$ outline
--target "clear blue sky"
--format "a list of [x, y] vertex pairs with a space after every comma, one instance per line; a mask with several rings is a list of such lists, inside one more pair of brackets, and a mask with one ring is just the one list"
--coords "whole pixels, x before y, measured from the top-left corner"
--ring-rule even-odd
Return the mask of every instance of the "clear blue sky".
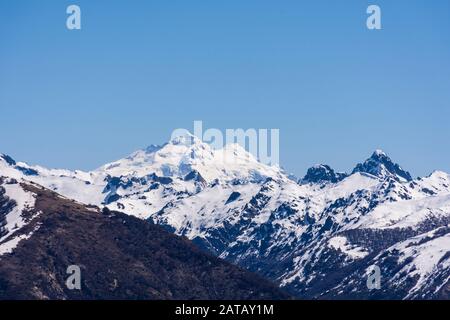
[[[52, 167], [90, 169], [124, 156], [146, 145], [165, 142], [176, 127], [192, 128], [194, 120], [202, 120], [207, 128], [279, 128], [281, 136], [281, 165], [301, 177], [310, 165], [325, 162], [339, 170], [350, 170], [356, 162], [364, 159], [375, 149], [382, 148], [415, 176], [427, 174], [436, 168], [450, 172], [450, 2], [446, 0], [417, 0], [265, 1], [259, 0], [195, 1], [124, 1], [74, 0], [70, 1], [0, 0], [0, 152], [7, 153], [20, 160]], [[383, 31], [366, 30], [366, 8], [370, 3], [381, 6]], [[82, 31], [66, 30], [66, 6], [78, 4], [82, 11]]]

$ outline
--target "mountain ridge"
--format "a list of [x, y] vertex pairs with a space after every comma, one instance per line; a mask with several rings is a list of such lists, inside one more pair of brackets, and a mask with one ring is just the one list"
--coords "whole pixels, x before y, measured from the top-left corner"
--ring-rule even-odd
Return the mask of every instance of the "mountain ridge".
[[[381, 269], [397, 281], [386, 282], [385, 296], [397, 299], [426, 297], [435, 298], [445, 291], [445, 283], [450, 267], [447, 253], [450, 249], [446, 244], [447, 230], [442, 228], [450, 223], [450, 175], [441, 171], [436, 171], [426, 177], [414, 179], [382, 151], [377, 150], [349, 174], [337, 173], [328, 165], [315, 166], [299, 183], [278, 167], [265, 166], [234, 146], [215, 151], [197, 140], [193, 147], [184, 140], [138, 151], [127, 158], [106, 165], [95, 171], [87, 172], [42, 169], [38, 167], [27, 168], [37, 171], [38, 175], [28, 175], [10, 165], [4, 165], [2, 170], [21, 178], [25, 177], [78, 201], [107, 207], [111, 210], [118, 210], [162, 226], [173, 233], [187, 237], [204, 250], [282, 284], [291, 294], [305, 298], [327, 298], [326, 293], [337, 287], [341, 288], [335, 297], [360, 297], [381, 298], [380, 294], [364, 290], [364, 282], [359, 282], [357, 293], [353, 294], [345, 279], [357, 276], [364, 279], [368, 261], [381, 264]], [[410, 240], [423, 236], [419, 242], [429, 242], [427, 234], [440, 238], [426, 246], [417, 245], [418, 255], [405, 249], [402, 243], [414, 244]], [[442, 260], [430, 260], [430, 266], [419, 269], [421, 258], [437, 244], [442, 246], [435, 254]], [[420, 292], [415, 285], [420, 281], [436, 287], [433, 291]], [[222, 160], [235, 156], [238, 162], [230, 164]], [[391, 259], [377, 259], [385, 253]], [[398, 279], [398, 273], [404, 274], [404, 279]]]

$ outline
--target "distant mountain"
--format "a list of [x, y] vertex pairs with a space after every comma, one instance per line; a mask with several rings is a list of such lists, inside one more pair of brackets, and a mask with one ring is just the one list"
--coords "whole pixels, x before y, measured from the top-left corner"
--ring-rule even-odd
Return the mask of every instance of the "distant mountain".
[[[161, 226], [173, 233], [187, 237], [204, 250], [279, 283], [292, 294], [302, 298], [434, 299], [448, 298], [450, 269], [450, 246], [448, 226], [450, 222], [450, 175], [438, 170], [427, 177], [415, 179], [380, 150], [375, 151], [368, 159], [357, 165], [351, 174], [336, 172], [328, 165], [316, 165], [298, 182], [278, 167], [271, 167], [260, 163], [238, 145], [230, 145], [221, 150], [214, 150], [194, 137], [188, 135], [173, 140], [162, 146], [153, 146], [136, 152], [128, 157], [106, 165], [92, 172], [52, 170], [0, 159], [0, 172], [6, 172], [9, 176], [34, 181], [65, 196], [87, 204], [106, 206], [111, 210], [119, 210]], [[367, 273], [372, 264], [381, 268], [381, 290], [369, 290], [366, 285]]]
[[[159, 227], [137, 218], [117, 212], [106, 210], [101, 211], [96, 207], [85, 205], [63, 197], [39, 185], [2, 177], [0, 181], [0, 221], [4, 221], [0, 243], [0, 299], [274, 299], [288, 299], [289, 296], [267, 281], [249, 272], [202, 252], [186, 239], [171, 234]], [[69, 290], [65, 283], [69, 276], [66, 272], [69, 265], [78, 265], [81, 270], [81, 290]]]

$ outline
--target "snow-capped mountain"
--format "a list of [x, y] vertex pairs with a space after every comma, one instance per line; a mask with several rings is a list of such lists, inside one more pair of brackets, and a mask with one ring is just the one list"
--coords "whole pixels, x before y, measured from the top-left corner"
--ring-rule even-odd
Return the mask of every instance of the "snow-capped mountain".
[[[424, 178], [412, 179], [411, 175], [380, 150], [375, 151], [369, 158], [356, 166], [351, 174], [336, 172], [328, 165], [317, 165], [309, 169], [304, 178], [297, 182], [280, 168], [263, 165], [238, 145], [230, 145], [221, 150], [215, 150], [191, 135], [176, 138], [162, 146], [152, 146], [91, 172], [53, 170], [17, 163], [9, 157], [0, 157], [0, 174], [15, 178], [23, 178], [40, 184], [65, 196], [87, 204], [103, 205], [163, 226], [176, 234], [186, 236], [201, 247], [221, 257], [278, 282], [296, 296], [307, 298], [365, 297], [370, 298], [448, 298], [450, 282], [450, 244], [449, 240], [450, 206], [450, 175], [437, 171]], [[382, 283], [380, 290], [369, 290], [366, 285], [367, 271], [373, 264], [381, 268]]]
[[223, 181], [229, 181], [235, 179], [243, 179], [251, 181], [260, 181], [266, 177], [280, 175], [281, 173], [278, 168], [264, 165], [260, 163], [249, 153], [238, 144], [230, 144], [219, 150], [215, 150], [192, 135], [188, 134], [182, 136], [176, 137], [166, 144], [162, 146], [151, 146], [143, 150], [139, 150], [126, 158], [103, 166], [95, 172], [113, 176], [136, 176], [141, 177], [150, 174], [155, 174], [159, 176], [172, 177], [184, 177], [193, 171], [200, 172], [202, 176], [206, 181], [210, 182], [216, 179]]

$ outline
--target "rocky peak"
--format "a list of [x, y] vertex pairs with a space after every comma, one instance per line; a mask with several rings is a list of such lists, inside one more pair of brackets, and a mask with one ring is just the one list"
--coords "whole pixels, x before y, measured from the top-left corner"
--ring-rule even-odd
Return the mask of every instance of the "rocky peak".
[[347, 174], [334, 171], [330, 166], [321, 164], [320, 165], [316, 165], [308, 169], [307, 173], [304, 177], [300, 182], [304, 184], [307, 183], [322, 183], [327, 182], [336, 183], [344, 179], [347, 175]]
[[402, 169], [398, 164], [393, 162], [389, 156], [381, 150], [376, 150], [365, 162], [357, 164], [352, 173], [362, 172], [363, 173], [367, 173], [378, 177], [383, 179], [388, 178], [393, 178], [399, 181], [411, 181], [413, 180], [409, 172]]

